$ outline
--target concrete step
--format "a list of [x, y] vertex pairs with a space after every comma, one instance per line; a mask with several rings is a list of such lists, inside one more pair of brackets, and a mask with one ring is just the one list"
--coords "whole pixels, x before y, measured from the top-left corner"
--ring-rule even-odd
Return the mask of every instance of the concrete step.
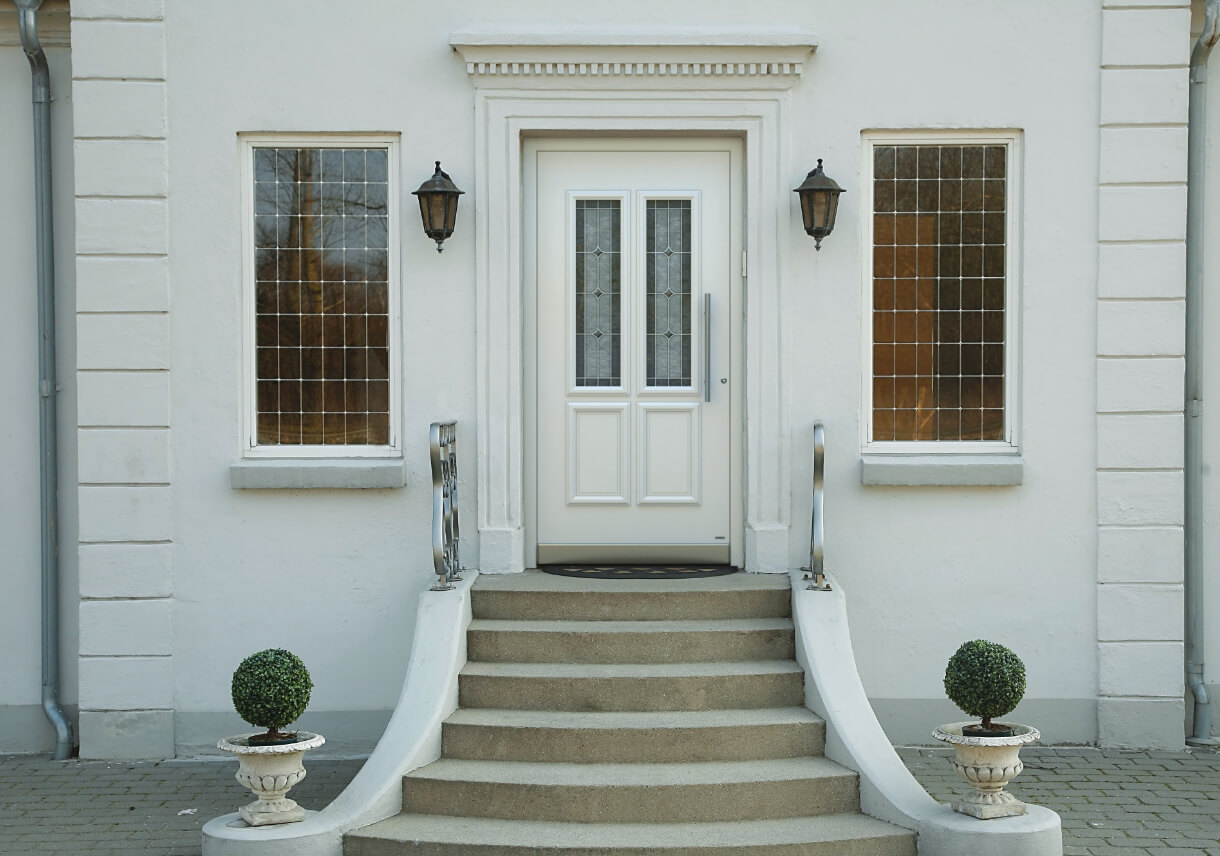
[[604, 580], [563, 577], [532, 570], [517, 574], [481, 575], [470, 591], [474, 618], [521, 620], [667, 620], [786, 617], [790, 615], [789, 580], [787, 574], [755, 574], [737, 573], [721, 577], [675, 580]]
[[442, 759], [404, 776], [403, 801], [406, 813], [492, 817], [501, 819], [599, 823], [670, 823], [770, 819], [856, 811], [860, 805], [857, 774], [825, 758], [793, 758], [743, 762], [599, 764], [560, 764]]
[[459, 676], [459, 707], [573, 711], [661, 711], [760, 708], [798, 706], [804, 703], [803, 671], [792, 659], [763, 661], [663, 664], [468, 663]]
[[455, 759], [578, 763], [595, 763], [735, 761], [821, 755], [824, 749], [825, 722], [803, 707], [669, 712], [570, 712], [486, 709], [458, 710], [444, 722], [442, 757]]
[[550, 662], [560, 659], [567, 663], [662, 663], [788, 659], [794, 657], [794, 629], [790, 618], [758, 618], [754, 619], [718, 619], [629, 621], [529, 620], [473, 619], [468, 632], [469, 660], [487, 662]]
[[670, 824], [617, 824], [534, 822], [401, 814], [347, 835], [344, 841], [344, 856], [534, 856], [916, 856], [915, 836], [911, 832], [860, 814], [837, 814], [777, 820]]

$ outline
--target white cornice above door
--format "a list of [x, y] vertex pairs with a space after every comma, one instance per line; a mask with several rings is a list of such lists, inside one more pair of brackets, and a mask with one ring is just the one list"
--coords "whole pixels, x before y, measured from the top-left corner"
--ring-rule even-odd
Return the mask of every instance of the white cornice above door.
[[525, 31], [482, 26], [467, 28], [450, 35], [450, 45], [465, 60], [467, 72], [479, 88], [633, 88], [637, 86], [704, 89], [786, 89], [794, 85], [803, 72], [805, 62], [818, 45], [812, 32], [778, 28], [749, 30], [708, 27], [676, 29], [656, 28], [543, 28]]

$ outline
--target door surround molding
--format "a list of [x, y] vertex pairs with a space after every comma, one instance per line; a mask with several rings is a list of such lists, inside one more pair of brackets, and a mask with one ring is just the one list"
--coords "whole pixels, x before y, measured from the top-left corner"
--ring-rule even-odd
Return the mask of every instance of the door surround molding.
[[[482, 31], [453, 34], [451, 44], [464, 58], [475, 89], [476, 399], [477, 518], [481, 572], [513, 573], [525, 569], [525, 539], [522, 239], [522, 141], [530, 135], [667, 134], [678, 136], [738, 135], [745, 140], [744, 244], [748, 251], [743, 372], [745, 564], [749, 571], [784, 572], [789, 567], [790, 481], [789, 411], [782, 348], [784, 337], [781, 303], [788, 239], [799, 216], [788, 190], [792, 173], [788, 143], [789, 89], [801, 76], [790, 64], [807, 58], [816, 45], [809, 33], [751, 34], [731, 39], [714, 33], [654, 36], [644, 45], [645, 35], [579, 38]], [[529, 59], [542, 42], [577, 67], [588, 61], [583, 74], [548, 72], [546, 60]], [[674, 51], [681, 48], [682, 60], [699, 66], [721, 63], [722, 71], [683, 76]], [[488, 73], [484, 64], [494, 54], [494, 61], [529, 69], [529, 75]], [[626, 67], [638, 65], [652, 72], [626, 79]], [[619, 74], [605, 52], [621, 57]], [[611, 73], [590, 70], [603, 62]], [[625, 88], [645, 81], [648, 88]]]

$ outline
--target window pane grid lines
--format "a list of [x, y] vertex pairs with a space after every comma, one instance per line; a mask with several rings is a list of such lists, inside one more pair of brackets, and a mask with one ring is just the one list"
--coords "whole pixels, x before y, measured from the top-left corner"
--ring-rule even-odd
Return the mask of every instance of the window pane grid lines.
[[386, 449], [393, 442], [391, 372], [391, 146], [358, 142], [333, 144], [288, 141], [251, 141], [248, 150], [253, 281], [253, 386], [251, 448], [309, 451], [310, 447], [332, 447]]
[[912, 142], [873, 145], [871, 318], [872, 322], [871, 441], [993, 442], [1006, 440], [1006, 378], [1009, 146], [1005, 143]]

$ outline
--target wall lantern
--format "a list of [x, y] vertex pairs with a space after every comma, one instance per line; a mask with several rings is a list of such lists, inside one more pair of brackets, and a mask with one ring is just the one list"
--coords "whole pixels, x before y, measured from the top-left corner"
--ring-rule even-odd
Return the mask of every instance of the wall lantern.
[[453, 182], [448, 174], [441, 170], [440, 161], [436, 161], [435, 173], [413, 193], [419, 200], [424, 231], [429, 238], [436, 241], [438, 253], [442, 251], [442, 242], [453, 235], [458, 204], [458, 197], [464, 193]]
[[815, 169], [809, 172], [803, 183], [793, 191], [799, 195], [805, 232], [816, 240], [815, 249], [820, 250], [821, 240], [833, 231], [837, 210], [839, 195], [845, 192], [833, 179], [823, 173], [822, 161], [819, 157]]

